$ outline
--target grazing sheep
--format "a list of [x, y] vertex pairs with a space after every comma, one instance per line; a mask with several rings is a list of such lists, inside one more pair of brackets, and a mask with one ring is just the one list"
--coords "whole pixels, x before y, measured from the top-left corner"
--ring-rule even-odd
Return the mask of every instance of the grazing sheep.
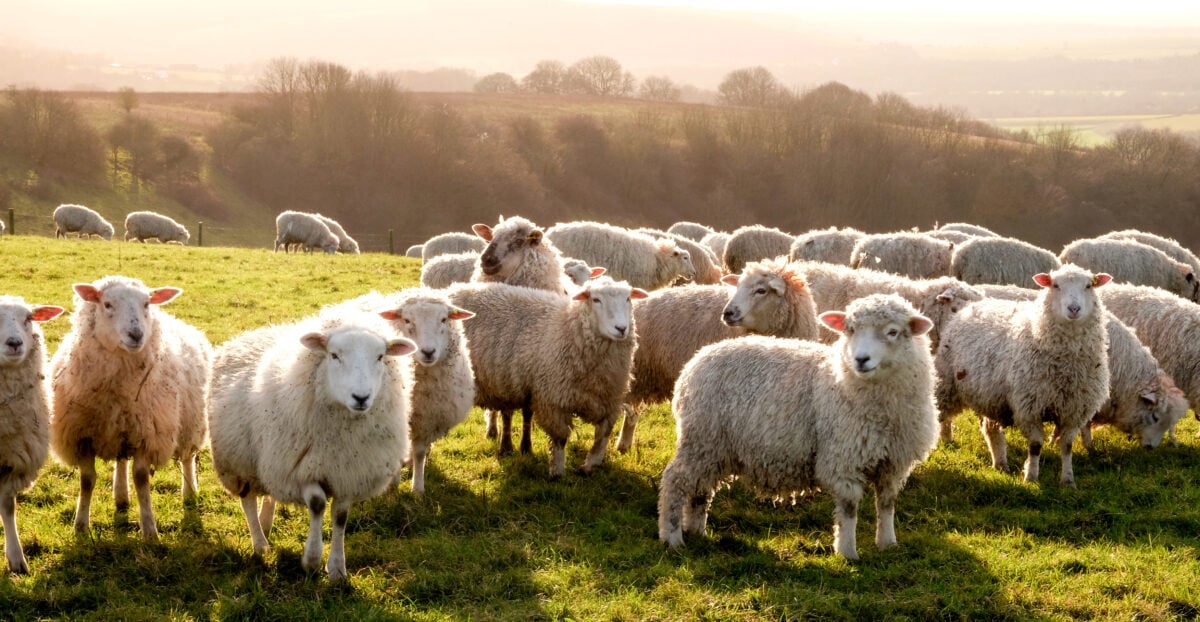
[[1191, 267], [1194, 274], [1200, 275], [1200, 260], [1197, 256], [1174, 239], [1162, 237], [1155, 234], [1136, 230], [1124, 230], [1107, 233], [1096, 239], [1130, 239], [1155, 248], [1163, 252], [1176, 261], [1187, 264]]
[[942, 231], [956, 231], [968, 234], [977, 237], [1001, 237], [999, 234], [983, 227], [976, 225], [965, 223], [947, 223], [938, 228]]
[[904, 232], [863, 236], [856, 244], [851, 255], [850, 266], [856, 268], [865, 268], [892, 273], [916, 279], [946, 276], [950, 274], [951, 258], [954, 247], [952, 243], [937, 239], [921, 233]]
[[1059, 258], [1064, 263], [1073, 263], [1090, 270], [1107, 272], [1118, 282], [1162, 288], [1195, 303], [1200, 299], [1200, 282], [1188, 264], [1177, 261], [1156, 248], [1131, 239], [1080, 239], [1065, 246]]
[[700, 242], [708, 235], [714, 233], [713, 229], [704, 225], [692, 222], [682, 221], [672, 225], [667, 229], [667, 233], [680, 236], [695, 242]]
[[1093, 274], [1070, 263], [1049, 274], [1038, 274], [1033, 278], [1043, 289], [1036, 300], [1027, 302], [990, 299], [971, 304], [943, 327], [935, 363], [939, 378], [937, 398], [943, 420], [971, 407], [981, 418], [981, 426], [996, 469], [1007, 470], [1007, 451], [1002, 427], [1015, 426], [1029, 439], [1029, 452], [1024, 471], [1025, 481], [1037, 482], [1045, 421], [1053, 422], [1061, 454], [1061, 483], [1074, 486], [1071, 443], [1110, 397], [1110, 375], [1107, 350], [1109, 344], [1104, 308], [1095, 290], [1112, 279], [1106, 274]]
[[183, 245], [187, 245], [191, 235], [185, 227], [167, 216], [148, 211], [138, 211], [129, 213], [124, 221], [125, 228], [124, 241], [128, 241], [132, 238], [144, 243], [146, 239], [156, 238], [162, 243], [177, 242]]
[[446, 288], [455, 283], [461, 283], [470, 282], [479, 260], [479, 252], [467, 252], [463, 253], [439, 255], [430, 260], [423, 262], [420, 275], [420, 283], [422, 287], [434, 289]]
[[339, 240], [339, 246], [338, 250], [343, 253], [354, 254], [360, 254], [360, 249], [358, 243], [351, 237], [347, 233], [343, 227], [338, 222], [319, 213], [313, 213], [315, 217], [327, 226], [330, 230]]
[[731, 233], [722, 256], [724, 270], [729, 274], [741, 273], [745, 265], [749, 262], [788, 255], [795, 237], [774, 228], [753, 225], [740, 228]]
[[292, 324], [262, 328], [241, 334], [221, 346], [216, 352], [209, 405], [213, 466], [224, 488], [240, 498], [255, 554], [265, 555], [276, 502], [302, 504], [309, 509], [309, 530], [301, 562], [306, 571], [317, 570], [322, 559], [322, 518], [328, 502], [332, 507], [332, 541], [326, 569], [332, 581], [346, 579], [344, 537], [350, 504], [382, 493], [399, 470], [408, 449], [408, 367], [395, 358], [413, 352], [415, 344], [401, 337], [389, 338], [393, 331], [380, 317], [343, 310], [337, 314], [327, 313]]
[[406, 257], [417, 258], [422, 258], [423, 250], [423, 244], [416, 244], [418, 245], [413, 245], [406, 249], [405, 254]]
[[1061, 267], [1059, 259], [1051, 252], [1020, 240], [998, 237], [978, 237], [970, 240], [956, 247], [951, 257], [951, 276], [971, 284], [984, 284], [1013, 285], [1033, 288], [1032, 276], [1041, 273], [1048, 273]]
[[159, 308], [183, 292], [175, 287], [148, 288], [140, 280], [110, 275], [91, 284], [75, 284], [76, 309], [71, 318], [73, 328], [64, 338], [52, 360], [53, 417], [50, 441], [55, 454], [65, 464], [80, 470], [80, 492], [73, 526], [81, 533], [89, 528], [91, 499], [96, 477], [95, 459], [114, 460], [114, 499], [119, 509], [128, 503], [124, 460], [132, 459], [135, 486], [140, 510], [139, 525], [145, 539], [157, 538], [157, 529], [150, 500], [150, 475], [174, 456], [181, 464], [184, 500], [196, 497], [196, 455], [205, 441], [207, 419], [204, 411], [212, 348], [203, 333]]
[[[800, 270], [811, 291], [818, 313], [833, 310], [843, 310], [854, 300], [874, 293], [896, 293], [915, 306], [921, 314], [933, 321], [934, 326], [929, 335], [932, 346], [935, 350], [939, 342], [941, 328], [953, 315], [970, 303], [981, 300], [983, 295], [971, 286], [950, 277], [924, 280], [912, 280], [888, 273], [864, 269], [855, 269], [833, 264], [812, 262], [801, 264]], [[823, 333], [820, 338], [827, 343], [833, 342], [827, 333]]]
[[631, 386], [623, 425], [616, 448], [623, 453], [631, 449], [640, 413], [636, 410], [640, 405], [670, 399], [681, 370], [700, 348], [712, 343], [749, 334], [810, 340], [817, 340], [819, 332], [814, 301], [795, 265], [778, 260], [748, 263], [743, 274], [726, 276], [722, 282], [737, 287], [703, 286], [662, 290], [634, 304], [634, 316], [638, 331]]
[[20, 297], [0, 296], [0, 392], [5, 413], [0, 419], [0, 512], [5, 538], [5, 555], [10, 573], [25, 574], [29, 569], [18, 535], [16, 520], [16, 495], [32, 486], [47, 455], [49, 445], [51, 396], [45, 378], [46, 357], [44, 336], [38, 324], [56, 318], [65, 311], [60, 306], [30, 306]]
[[705, 236], [700, 243], [710, 249], [714, 257], [718, 259], [718, 264], [722, 264], [721, 259], [723, 258], [728, 241], [730, 237], [730, 233], [720, 232], [716, 232]]
[[647, 297], [644, 291], [602, 276], [587, 283], [571, 298], [556, 293], [495, 284], [460, 285], [450, 289], [448, 298], [455, 306], [473, 311], [477, 316], [465, 326], [475, 378], [476, 406], [507, 412], [519, 408], [531, 408], [534, 420], [551, 438], [551, 476], [561, 476], [565, 470], [565, 446], [572, 429], [572, 412], [595, 427], [595, 441], [582, 468], [587, 474], [604, 461], [610, 433], [621, 412], [621, 406], [628, 391], [635, 343], [631, 300]]
[[845, 312], [822, 313], [821, 322], [843, 335], [833, 347], [805, 341], [753, 336], [720, 342], [703, 348], [685, 367], [676, 386], [673, 408], [677, 425], [676, 455], [665, 469], [659, 489], [659, 538], [673, 548], [682, 544], [684, 530], [702, 535], [716, 487], [732, 475], [761, 494], [780, 498], [819, 489], [832, 493], [836, 503], [835, 548], [846, 559], [857, 559], [856, 532], [858, 504], [868, 482], [876, 494], [876, 544], [880, 549], [897, 545], [894, 529], [895, 501], [909, 474], [937, 443], [937, 418], [932, 395], [933, 376], [928, 343], [923, 336], [933, 324], [895, 295], [876, 295], [854, 302]]
[[98, 213], [82, 205], [70, 204], [64, 204], [58, 206], [53, 213], [53, 218], [56, 225], [55, 237], [66, 237], [70, 233], [77, 233], [81, 239], [84, 236], [98, 235], [110, 242], [115, 231], [113, 226]]
[[714, 285], [720, 283], [723, 274], [720, 261], [708, 247], [685, 237], [651, 229], [642, 228], [634, 231], [658, 239], [667, 239], [672, 241], [681, 249], [687, 251], [695, 272], [695, 276], [689, 280], [681, 276], [675, 280], [674, 285], [682, 285], [690, 282], [699, 285]]
[[971, 240], [981, 237], [958, 231], [950, 230], [942, 230], [925, 231], [922, 233], [931, 237], [957, 245], [964, 243]]
[[449, 232], [434, 236], [425, 242], [421, 251], [422, 261], [428, 261], [440, 255], [473, 252], [477, 254], [482, 253], [486, 245], [485, 240], [473, 235], [457, 232]]
[[851, 254], [857, 241], [867, 234], [852, 228], [838, 229], [834, 227], [822, 230], [813, 230], [797, 236], [790, 247], [788, 256], [790, 261], [816, 261], [846, 265], [850, 265]]
[[563, 272], [571, 282], [577, 286], [581, 286], [591, 279], [596, 278], [606, 273], [607, 269], [600, 267], [592, 267], [582, 260], [571, 258], [563, 258]]
[[628, 282], [631, 286], [648, 290], [658, 289], [670, 285], [680, 278], [690, 280], [695, 278], [696, 271], [689, 252], [681, 248], [671, 239], [657, 240], [650, 236], [605, 224], [593, 222], [560, 223], [547, 230], [546, 237], [565, 255], [586, 261], [592, 265], [605, 267], [610, 277]]
[[0, 220], [0, 236], [3, 236], [5, 232], [6, 228], [6, 226], [3, 220]]
[[289, 244], [303, 244], [306, 251], [310, 252], [314, 248], [321, 248], [326, 254], [335, 254], [339, 247], [340, 243], [336, 235], [332, 233], [327, 225], [315, 216], [311, 214], [289, 210], [279, 214], [276, 219], [277, 236], [274, 243], [274, 253], [282, 245], [287, 253]]
[[532, 222], [522, 217], [502, 218], [494, 229], [484, 224], [477, 224], [472, 227], [478, 236], [487, 242], [471, 279], [472, 282], [504, 283], [565, 294], [568, 285], [562, 271], [562, 259], [558, 249], [544, 236], [544, 232]]

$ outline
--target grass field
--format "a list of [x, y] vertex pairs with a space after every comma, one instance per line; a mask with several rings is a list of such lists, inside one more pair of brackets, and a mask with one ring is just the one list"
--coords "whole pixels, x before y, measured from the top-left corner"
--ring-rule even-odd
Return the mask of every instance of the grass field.
[[[674, 447], [674, 424], [665, 403], [644, 414], [636, 448], [628, 455], [615, 454], [590, 478], [572, 472], [557, 481], [548, 477], [547, 437], [536, 432], [533, 455], [497, 459], [477, 411], [432, 451], [424, 499], [397, 491], [351, 508], [347, 539], [348, 585], [336, 585], [299, 567], [308, 513], [299, 507], [282, 508], [266, 560], [254, 559], [239, 505], [218, 485], [206, 454], [201, 458], [199, 502], [192, 508], [181, 504], [177, 466], [159, 468], [152, 485], [161, 538], [157, 544], [141, 542], [134, 514], [115, 513], [106, 477], [97, 488], [91, 534], [79, 537], [71, 531], [77, 476], [60, 466], [48, 463], [35, 487], [19, 499], [18, 519], [32, 574], [0, 577], [0, 618], [96, 620], [499, 619], [543, 620], [982, 619], [1193, 619], [1200, 615], [1200, 487], [1200, 442], [1190, 417], [1179, 428], [1180, 445], [1148, 452], [1111, 431], [1099, 431], [1095, 449], [1076, 455], [1077, 490], [1057, 485], [1057, 455], [1049, 450], [1039, 485], [992, 470], [972, 416], [956, 420], [957, 443], [939, 448], [915, 472], [899, 500], [896, 521], [900, 547], [880, 552], [872, 544], [873, 503], [865, 498], [859, 524], [860, 562], [849, 563], [831, 553], [832, 501], [822, 494], [789, 507], [759, 500], [738, 484], [716, 496], [706, 538], [691, 538], [680, 552], [667, 551], [656, 539], [656, 485]], [[204, 329], [216, 344], [245, 329], [307, 315], [324, 303], [416, 283], [417, 261], [392, 256], [282, 256], [261, 250], [68, 241], [19, 236], [0, 239], [6, 269], [0, 275], [0, 292], [70, 307], [70, 284], [117, 272], [186, 291], [167, 309]], [[579, 465], [591, 440], [590, 426], [582, 426], [567, 447], [569, 464]], [[53, 349], [70, 324], [64, 317], [45, 325]], [[1012, 462], [1021, 463], [1026, 445], [1019, 435], [1010, 433]]]
[[1120, 115], [1098, 116], [1042, 117], [1017, 117], [989, 119], [985, 120], [1004, 129], [1016, 131], [1027, 130], [1035, 135], [1041, 132], [1045, 132], [1064, 127], [1074, 130], [1081, 145], [1087, 147], [1095, 147], [1108, 142], [1116, 131], [1129, 126], [1139, 125], [1148, 129], [1166, 128], [1176, 132], [1193, 132], [1200, 131], [1200, 114], [1169, 114], [1165, 115]]

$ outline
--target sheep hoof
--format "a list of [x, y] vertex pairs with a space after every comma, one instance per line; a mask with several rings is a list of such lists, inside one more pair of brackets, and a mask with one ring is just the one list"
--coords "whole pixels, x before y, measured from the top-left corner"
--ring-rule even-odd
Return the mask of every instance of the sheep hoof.
[[10, 560], [9, 563], [10, 572], [14, 574], [24, 575], [29, 573], [29, 567], [25, 559], [23, 557], [16, 560]]
[[270, 545], [265, 544], [260, 547], [255, 547], [253, 554], [257, 557], [261, 559], [265, 559], [270, 551]]

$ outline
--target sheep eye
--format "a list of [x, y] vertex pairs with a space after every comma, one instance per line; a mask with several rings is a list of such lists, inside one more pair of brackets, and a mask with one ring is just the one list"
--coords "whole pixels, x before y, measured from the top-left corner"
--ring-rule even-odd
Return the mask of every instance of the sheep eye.
[[766, 289], [761, 287], [757, 289], [755, 293], [759, 295], [763, 295], [767, 293]]
[[340, 360], [339, 356], [335, 353], [330, 353], [331, 358], [336, 361]]
[[1054, 284], [1052, 285], [1053, 289], [1060, 289], [1058, 284]]
[[447, 322], [447, 318], [442, 318], [441, 322], [444, 324]]
[[598, 298], [594, 298], [592, 299], [595, 304], [601, 304], [601, 302]]
[[378, 356], [377, 361], [382, 361], [383, 357], [382, 353], [381, 355]]
[[1092, 289], [1092, 285], [1091, 284], [1087, 284], [1085, 287], [1085, 289]]
[[111, 310], [112, 308], [112, 304], [107, 302], [104, 303], [105, 309]]
[[897, 337], [899, 335], [899, 331], [898, 330], [893, 328], [888, 331], [887, 334], [888, 337], [893, 338]]

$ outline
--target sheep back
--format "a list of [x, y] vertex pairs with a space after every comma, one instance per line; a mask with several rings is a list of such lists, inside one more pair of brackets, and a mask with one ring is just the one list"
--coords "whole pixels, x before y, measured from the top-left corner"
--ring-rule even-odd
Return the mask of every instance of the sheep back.
[[955, 247], [951, 260], [951, 275], [965, 282], [973, 284], [982, 283], [1017, 286], [1031, 288], [1037, 287], [1032, 277], [1040, 273], [1048, 273], [1061, 267], [1059, 259], [1051, 252], [1020, 240], [998, 237], [978, 237]]
[[755, 225], [739, 228], [731, 233], [722, 258], [725, 271], [730, 274], [739, 274], [748, 262], [788, 255], [795, 237], [776, 229]]
[[920, 233], [901, 232], [897, 233], [866, 235], [856, 243], [851, 255], [850, 266], [857, 268], [865, 268], [892, 273], [916, 279], [949, 276], [954, 244]]
[[1198, 299], [1200, 283], [1188, 265], [1174, 260], [1158, 249], [1131, 239], [1080, 239], [1065, 246], [1058, 259], [1064, 264], [1073, 263], [1091, 271], [1109, 273], [1117, 283], [1124, 283], [1162, 288], [1194, 302]]

